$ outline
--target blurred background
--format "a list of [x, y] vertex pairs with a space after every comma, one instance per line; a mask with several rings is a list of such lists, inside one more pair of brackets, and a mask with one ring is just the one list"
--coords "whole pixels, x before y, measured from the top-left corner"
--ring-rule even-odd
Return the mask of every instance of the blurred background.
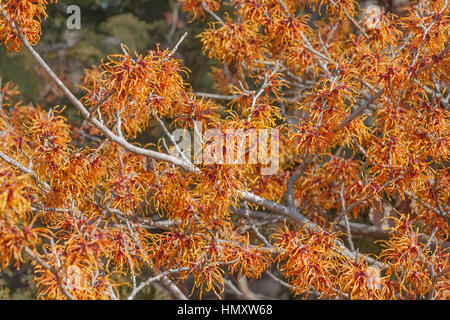
[[[121, 53], [120, 43], [127, 45], [131, 51], [142, 53], [155, 48], [158, 42], [162, 49], [173, 46], [184, 32], [188, 32], [189, 36], [183, 43], [177, 54], [177, 58], [182, 59], [192, 72], [189, 78], [190, 83], [197, 88], [208, 88], [207, 60], [202, 56], [200, 40], [194, 37], [201, 32], [204, 22], [187, 23], [192, 18], [186, 16], [179, 7], [176, 0], [65, 0], [48, 6], [48, 12], [49, 18], [42, 23], [42, 38], [36, 49], [64, 82], [78, 95], [82, 93], [78, 87], [79, 81], [83, 74], [83, 70], [92, 65], [99, 65], [108, 54]], [[18, 85], [26, 103], [30, 101], [44, 105], [65, 104], [65, 100], [61, 92], [51, 83], [46, 81], [44, 73], [35, 65], [25, 51], [6, 53], [5, 47], [0, 46], [0, 75], [3, 79], [3, 83], [11, 81]], [[81, 8], [81, 30], [69, 30], [66, 26], [66, 22], [70, 15], [67, 11], [67, 7], [74, 4]]]

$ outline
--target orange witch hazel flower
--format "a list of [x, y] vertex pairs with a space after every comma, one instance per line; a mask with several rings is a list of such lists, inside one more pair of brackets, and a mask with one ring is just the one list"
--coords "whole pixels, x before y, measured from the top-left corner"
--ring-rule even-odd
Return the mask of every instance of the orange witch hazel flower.
[[357, 262], [345, 265], [339, 278], [343, 292], [348, 292], [351, 299], [375, 299], [383, 298], [384, 291], [382, 285], [382, 280], [380, 277], [380, 271], [378, 267], [370, 267], [361, 260]]
[[193, 20], [200, 18], [204, 19], [206, 17], [205, 12], [205, 6], [208, 10], [215, 11], [216, 11], [220, 9], [220, 4], [221, 0], [217, 1], [213, 0], [180, 0], [180, 2], [183, 6], [183, 11], [189, 11], [193, 13]]
[[[30, 263], [39, 299], [140, 299], [157, 282], [174, 297], [181, 299], [269, 298], [332, 299], [449, 299], [449, 221], [450, 175], [448, 87], [449, 43], [448, 0], [422, 0], [391, 6], [365, 8], [360, 1], [348, 0], [178, 0], [178, 20], [196, 20], [196, 34], [183, 35], [178, 42], [165, 49], [182, 23], [173, 24], [167, 41], [145, 52], [132, 52], [124, 43], [95, 66], [85, 70], [79, 85], [84, 94], [79, 100], [50, 69], [33, 46], [39, 42], [47, 6], [57, 1], [0, 0], [0, 42], [9, 50], [20, 51], [24, 46], [38, 68], [65, 93], [65, 108], [26, 101], [17, 86], [0, 76], [0, 269], [15, 271]], [[190, 85], [187, 54], [197, 54], [194, 47], [183, 53], [185, 36], [199, 40], [209, 74], [197, 74]]]
[[235, 23], [229, 22], [218, 28], [216, 23], [211, 23], [208, 29], [199, 35], [203, 45], [203, 50], [209, 57], [228, 64], [233, 60], [237, 61], [239, 63], [243, 61], [247, 63], [254, 63], [255, 60], [261, 58], [263, 53], [263, 43], [260, 35], [257, 31], [257, 28], [251, 25], [243, 23]]
[[109, 56], [99, 69], [95, 68], [86, 72], [83, 82], [86, 86], [87, 93], [82, 100], [100, 117], [109, 124], [120, 116], [123, 133], [128, 137], [133, 137], [147, 126], [153, 113], [159, 116], [170, 114], [172, 104], [180, 98], [184, 85], [182, 73], [186, 73], [186, 69], [181, 66], [179, 61], [171, 57], [170, 50], [161, 51], [158, 47], [156, 51], [151, 51], [145, 56], [137, 54], [133, 57], [126, 47], [123, 54]]
[[47, 18], [46, 9], [48, 3], [55, 3], [59, 0], [46, 0], [26, 1], [22, 0], [18, 1], [13, 1], [1, 0], [0, 5], [3, 13], [0, 16], [0, 41], [10, 50], [20, 51], [22, 44], [19, 38], [18, 32], [24, 36], [31, 45], [36, 45], [39, 41], [41, 33], [41, 22], [43, 18]]

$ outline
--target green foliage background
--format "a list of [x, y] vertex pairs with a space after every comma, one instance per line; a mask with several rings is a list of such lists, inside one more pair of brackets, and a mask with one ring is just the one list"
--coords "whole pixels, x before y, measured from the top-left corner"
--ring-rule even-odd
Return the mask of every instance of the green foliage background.
[[[42, 36], [41, 41], [36, 47], [50, 65], [73, 90], [77, 91], [77, 85], [84, 69], [92, 65], [99, 65], [107, 55], [121, 52], [120, 43], [126, 44], [132, 51], [144, 54], [147, 50], [154, 49], [158, 43], [163, 48], [169, 47], [178, 41], [182, 33], [187, 31], [189, 36], [183, 43], [179, 51], [178, 56], [192, 72], [188, 80], [197, 88], [210, 88], [210, 82], [206, 71], [207, 60], [201, 55], [201, 43], [195, 36], [201, 32], [204, 23], [200, 22], [188, 24], [189, 18], [179, 10], [179, 18], [183, 25], [182, 30], [176, 30], [170, 40], [166, 37], [170, 33], [171, 25], [167, 22], [166, 15], [171, 14], [176, 5], [176, 1], [162, 0], [79, 0], [75, 2], [81, 9], [81, 30], [67, 30], [66, 21], [69, 16], [66, 12], [67, 6], [72, 5], [71, 0], [63, 0], [54, 5], [49, 5], [48, 11], [49, 17], [42, 25]], [[65, 103], [64, 98], [56, 93], [50, 93], [46, 91], [46, 84], [26, 52], [17, 53], [13, 52], [7, 53], [4, 47], [0, 45], [0, 74], [4, 82], [12, 81], [19, 86], [26, 102], [30, 101], [43, 104]]]

